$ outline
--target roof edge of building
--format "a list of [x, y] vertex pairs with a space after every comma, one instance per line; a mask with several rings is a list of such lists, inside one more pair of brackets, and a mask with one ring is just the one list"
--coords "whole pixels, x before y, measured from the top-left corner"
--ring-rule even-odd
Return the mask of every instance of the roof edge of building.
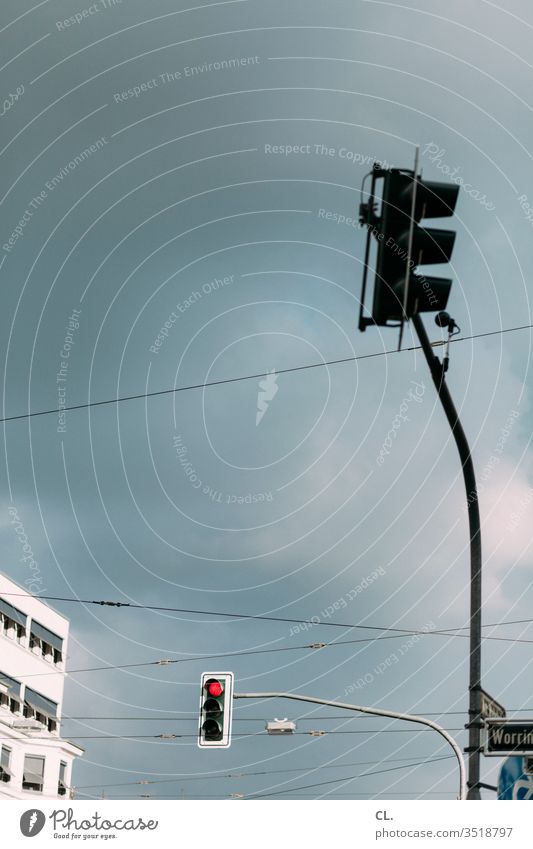
[[[4, 594], [1, 587], [1, 583], [2, 579], [5, 579], [22, 591], [24, 596], [41, 602], [45, 606], [50, 608], [56, 615], [65, 620], [70, 625], [70, 619], [62, 613], [46, 600], [37, 595], [30, 593], [26, 588], [19, 584], [4, 572], [0, 571], [0, 597]], [[9, 593], [5, 593], [6, 598], [9, 602]], [[16, 607], [16, 600], [11, 603]], [[12, 596], [10, 597], [16, 599], [18, 596]]]

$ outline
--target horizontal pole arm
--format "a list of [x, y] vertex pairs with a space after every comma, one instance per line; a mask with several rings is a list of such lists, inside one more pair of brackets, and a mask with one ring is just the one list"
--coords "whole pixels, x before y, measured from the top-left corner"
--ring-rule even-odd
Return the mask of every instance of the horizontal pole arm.
[[453, 750], [458, 762], [460, 775], [459, 799], [463, 801], [466, 797], [466, 782], [464, 758], [460, 748], [448, 732], [435, 722], [425, 717], [381, 709], [338, 702], [331, 700], [289, 693], [277, 692], [268, 692], [266, 693], [234, 693], [233, 699], [254, 699], [281, 698], [312, 703], [374, 715], [387, 717], [417, 723], [431, 728], [436, 731], [446, 740]]

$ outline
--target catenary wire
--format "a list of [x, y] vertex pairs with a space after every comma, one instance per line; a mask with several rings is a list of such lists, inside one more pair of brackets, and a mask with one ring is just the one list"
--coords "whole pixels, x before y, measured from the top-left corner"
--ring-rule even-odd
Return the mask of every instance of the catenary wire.
[[[310, 767], [289, 768], [274, 770], [266, 770], [250, 772], [230, 772], [225, 774], [181, 775], [172, 778], [160, 779], [143, 779], [131, 782], [119, 782], [104, 784], [76, 785], [76, 790], [91, 789], [97, 788], [106, 789], [111, 787], [148, 785], [173, 783], [183, 781], [188, 781], [251, 777], [296, 772], [313, 772], [324, 769], [339, 769], [360, 766], [379, 765], [385, 763], [416, 761], [430, 763], [439, 758], [435, 756], [429, 756], [421, 760], [422, 756], [412, 756], [411, 757], [384, 759], [360, 762], [352, 762], [344, 764], [329, 764]], [[406, 763], [406, 766], [414, 765]]]
[[[266, 793], [245, 794], [244, 799], [254, 799], [265, 798], [273, 796], [282, 795], [286, 793], [298, 792], [322, 786], [330, 785], [336, 783], [347, 782], [362, 778], [391, 772], [415, 766], [424, 765], [426, 760], [406, 765], [391, 767], [381, 770], [366, 772], [353, 776], [335, 779], [295, 788], [284, 788], [283, 790]], [[435, 758], [433, 762], [441, 760], [447, 760], [454, 757], [454, 755]]]
[[[387, 773], [394, 771], [422, 765], [429, 763], [433, 763], [454, 758], [454, 755], [445, 755], [447, 756], [434, 757], [428, 760], [415, 761], [411, 763], [404, 763], [398, 766], [367, 772], [354, 776], [347, 776], [325, 782], [321, 782], [315, 785], [309, 785], [302, 788], [294, 788], [294, 791], [289, 788], [274, 794], [264, 794], [267, 795], [277, 795], [286, 792], [298, 792], [303, 789], [309, 789], [309, 787], [321, 786], [324, 784], [339, 783], [345, 781], [351, 781], [357, 778], [366, 777]], [[102, 789], [113, 786], [121, 786], [119, 785], [86, 785], [82, 787], [76, 787], [76, 790], [96, 788], [97, 787]], [[270, 772], [256, 773], [243, 773], [242, 776], [268, 775], [278, 772], [284, 772], [283, 770], [277, 771], [275, 770]], [[314, 771], [304, 768], [296, 771]], [[207, 777], [196, 777], [200, 780], [204, 780]], [[254, 794], [247, 798], [255, 798]], [[222, 778], [230, 776], [218, 776]], [[184, 779], [173, 779], [179, 781]], [[130, 785], [120, 785], [124, 787]], [[134, 783], [138, 785], [139, 781]], [[156, 782], [149, 782], [151, 784]]]
[[[65, 670], [69, 675], [100, 671], [121, 670], [154, 666], [169, 666], [183, 663], [231, 657], [243, 657], [261, 654], [268, 654], [281, 652], [302, 650], [321, 651], [326, 648], [363, 643], [379, 639], [378, 637], [362, 639], [341, 641], [326, 643], [307, 644], [302, 646], [294, 646], [269, 649], [247, 650], [183, 658], [171, 659], [167, 658], [150, 661], [71, 669]], [[34, 673], [19, 673], [16, 677], [25, 679], [39, 677], [45, 677], [64, 674], [63, 670]], [[488, 640], [532, 644], [533, 640], [486, 636], [481, 639]], [[415, 634], [437, 633], [443, 636], [468, 638], [468, 635], [443, 632], [411, 632]], [[380, 639], [396, 639], [407, 634], [403, 633], [401, 635], [385, 636]]]
[[[109, 735], [105, 734], [95, 735], [68, 735], [75, 740], [109, 740], [113, 739], [130, 740], [155, 739], [164, 741], [172, 739], [198, 738], [198, 734], [175, 734], [171, 732], [163, 732], [162, 734], [146, 735]], [[420, 729], [410, 729], [375, 729], [353, 730], [328, 730], [320, 729], [319, 734], [315, 731], [309, 731], [293, 732], [290, 736], [326, 736], [334, 734], [357, 734], [392, 733], [420, 733]], [[266, 730], [265, 731], [248, 733], [237, 733], [232, 735], [232, 737], [244, 738], [247, 737], [270, 737]], [[444, 730], [451, 732], [460, 732], [466, 730], [463, 728], [450, 728]], [[12, 740], [12, 737], [0, 737], [0, 740]], [[35, 741], [37, 737], [27, 738]]]
[[[66, 721], [158, 721], [162, 722], [171, 721], [184, 721], [189, 722], [198, 720], [198, 715], [188, 717], [178, 716], [153, 717], [109, 716], [69, 716], [63, 714], [61, 720]], [[325, 720], [341, 720], [345, 721], [371, 719], [371, 715], [365, 715], [348, 717], [343, 715], [327, 716], [318, 715], [314, 716], [294, 717], [294, 722]], [[466, 707], [463, 711], [434, 711], [430, 712], [422, 710], [417, 711], [419, 715], [428, 716], [461, 716], [469, 714]], [[233, 715], [233, 722], [264, 722], [266, 717], [237, 717]], [[507, 708], [508, 714], [523, 712], [533, 713], [533, 708], [521, 708], [519, 709]]]
[[[271, 621], [298, 624], [320, 625], [352, 629], [373, 630], [383, 632], [393, 632], [401, 636], [422, 635], [452, 635], [469, 629], [469, 626], [444, 629], [427, 630], [405, 629], [356, 623], [346, 623], [323, 621], [316, 622], [311, 619], [282, 617], [263, 614], [247, 614], [231, 612], [211, 611], [199, 609], [179, 608], [104, 600], [91, 600], [72, 597], [60, 597], [44, 595], [34, 596], [41, 600], [46, 600], [86, 604], [92, 604], [101, 606], [165, 612], [172, 612], [210, 616], [217, 616], [245, 620]], [[533, 623], [533, 619], [522, 619], [483, 624], [482, 628], [492, 628], [518, 624]], [[28, 593], [1, 592], [1, 596], [19, 597], [28, 598]], [[487, 637], [484, 639], [501, 639], [515, 641], [514, 638], [501, 638]]]
[[[240, 794], [196, 794], [188, 796], [164, 795], [153, 796], [149, 794], [137, 794], [129, 796], [98, 796], [80, 793], [79, 797], [94, 800], [102, 799], [109, 800], [118, 800], [122, 801], [140, 799], [156, 801], [166, 799], [178, 800], [188, 799], [193, 801], [207, 799], [222, 800], [229, 799], [240, 800], [245, 797]], [[375, 799], [406, 796], [418, 798], [430, 795], [435, 796], [456, 796], [456, 790], [428, 791], [421, 789], [417, 791], [389, 792], [385, 790], [374, 793], [363, 793], [358, 790], [351, 793], [328, 793], [327, 799], [344, 798], [348, 797], [352, 799], [363, 796]], [[306, 793], [299, 793], [291, 798], [306, 798], [317, 799], [316, 794]]]
[[[8, 416], [0, 418], [0, 423], [26, 419], [84, 409], [172, 394], [251, 380], [256, 380], [267, 376], [268, 372], [258, 373], [211, 381], [132, 395], [68, 406], [60, 409], [56, 408]], [[411, 351], [418, 350], [422, 347], [418, 345], [404, 348], [399, 351], [394, 349], [304, 365], [284, 368], [276, 370], [276, 374], [294, 373], [324, 367]], [[532, 323], [463, 337], [448, 340], [454, 342], [466, 341], [533, 328]], [[432, 346], [443, 344], [439, 341]]]

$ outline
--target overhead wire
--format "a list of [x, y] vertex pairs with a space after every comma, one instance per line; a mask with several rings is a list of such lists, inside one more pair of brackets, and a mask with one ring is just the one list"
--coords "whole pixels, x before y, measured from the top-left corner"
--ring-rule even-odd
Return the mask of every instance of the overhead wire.
[[[300, 793], [301, 791], [328, 785], [354, 781], [359, 778], [364, 778], [427, 764], [452, 759], [455, 755], [446, 755], [417, 761], [412, 759], [394, 759], [412, 762], [373, 771], [366, 771], [354, 776], [346, 776], [331, 780], [316, 783], [295, 788], [285, 788], [279, 791], [264, 793], [242, 794], [243, 799], [263, 798], [291, 793]], [[177, 782], [190, 779], [175, 778], [167, 780], [151, 781], [144, 781], [120, 784], [96, 785], [84, 785], [76, 788], [76, 791], [95, 788], [104, 789], [115, 786], [151, 785], [157, 783]], [[239, 777], [245, 777], [294, 771], [296, 770], [274, 770], [263, 772], [216, 776], [220, 778]], [[203, 780], [216, 777], [215, 776], [192, 776], [193, 780]], [[301, 768], [295, 771], [313, 771], [318, 768]], [[344, 768], [357, 765], [364, 765], [366, 764], [345, 764]], [[330, 765], [334, 768], [339, 768], [343, 765]], [[329, 764], [319, 768], [328, 768]], [[153, 796], [147, 793], [145, 797]], [[213, 797], [218, 798], [218, 795]]]
[[[100, 799], [125, 801], [140, 799], [156, 801], [165, 799], [180, 800], [189, 800], [193, 801], [207, 799], [222, 800], [229, 799], [240, 800], [244, 799], [244, 795], [239, 793], [227, 794], [196, 794], [187, 796], [181, 795], [163, 795], [153, 796], [149, 794], [139, 794], [128, 796], [98, 796], [81, 793], [79, 797], [94, 800]], [[456, 794], [455, 790], [427, 791], [422, 789], [418, 791], [389, 792], [385, 790], [374, 793], [355, 791], [351, 793], [328, 793], [327, 799], [344, 798], [370, 797], [374, 799], [405, 796], [419, 798], [429, 795], [447, 796]], [[295, 798], [308, 798], [317, 799], [316, 794], [306, 793], [299, 793]]]
[[[162, 722], [171, 721], [182, 721], [189, 722], [198, 720], [198, 714], [189, 717], [175, 716], [154, 717], [150, 716], [141, 717], [121, 716], [73, 716], [63, 715], [61, 719], [71, 721], [158, 721]], [[294, 722], [336, 720], [346, 721], [372, 719], [371, 715], [364, 714], [351, 716], [340, 715], [330, 716], [323, 716], [318, 714], [313, 716], [295, 717]], [[427, 716], [463, 716], [468, 714], [468, 708], [458, 711], [430, 711], [418, 710], [418, 715]], [[266, 717], [240, 717], [233, 715], [233, 722], [264, 722]], [[523, 712], [533, 713], [533, 708], [523, 708], [517, 709], [507, 708], [507, 714]]]
[[[196, 775], [179, 775], [173, 778], [159, 779], [143, 779], [132, 782], [119, 782], [104, 784], [77, 785], [76, 790], [97, 788], [106, 789], [111, 787], [148, 785], [168, 783], [174, 783], [182, 781], [211, 780], [215, 779], [251, 777], [296, 772], [313, 772], [324, 769], [336, 769], [382, 764], [384, 760], [371, 760], [373, 761], [354, 762], [343, 764], [327, 764], [314, 767], [307, 767], [289, 768], [248, 772], [233, 772], [216, 774]], [[414, 761], [420, 760], [421, 756], [387, 759], [387, 763]], [[428, 756], [423, 762], [432, 763], [436, 756]]]
[[[158, 739], [162, 740], [173, 739], [198, 738], [198, 734], [177, 734], [171, 732], [151, 735], [132, 734], [134, 735], [113, 735], [109, 734], [91, 735], [77, 735], [69, 734], [69, 738], [76, 740], [101, 740], [120, 739], [127, 740]], [[392, 729], [334, 730], [320, 730], [293, 732], [290, 736], [325, 736], [335, 734], [362, 734], [385, 733], [420, 733], [420, 729], [410, 729]], [[271, 737], [266, 730], [265, 730], [260, 732], [244, 733], [236, 733], [231, 737]], [[450, 728], [445, 730], [451, 732], [456, 732], [463, 731], [465, 728]], [[0, 737], [0, 740], [12, 740], [12, 737]], [[40, 739], [34, 736], [30, 738], [33, 741]]]
[[[386, 626], [379, 626], [361, 623], [347, 623], [324, 621], [317, 622], [312, 619], [274, 616], [266, 614], [256, 614], [214, 611], [199, 609], [169, 607], [165, 606], [105, 600], [83, 599], [75, 597], [69, 597], [45, 595], [38, 595], [37, 599], [71, 603], [90, 604], [115, 608], [127, 608], [137, 610], [184, 613], [198, 615], [260, 621], [272, 621], [304, 625], [336, 627], [351, 629], [370, 630], [379, 631], [383, 633], [392, 632], [401, 636], [422, 635], [457, 635], [464, 636], [459, 632], [468, 630], [470, 626], [462, 626], [453, 628], [429, 630], [413, 629], [404, 629]], [[492, 628], [518, 624], [533, 623], [533, 618], [514, 620], [483, 624], [482, 628]], [[28, 593], [0, 592], [2, 596], [28, 598]], [[512, 640], [515, 638], [502, 638], [486, 637], [484, 639]], [[533, 641], [524, 640], [528, 643]]]
[[[287, 793], [300, 792], [300, 791], [333, 784], [352, 781], [360, 778], [383, 774], [415, 766], [424, 765], [427, 761], [420, 761], [420, 762], [378, 770], [370, 772], [364, 772], [354, 776], [335, 779], [316, 783], [296, 788], [285, 788], [282, 790], [265, 793], [244, 794], [244, 799], [257, 799], [280, 795]], [[439, 758], [435, 758], [434, 762], [442, 760], [447, 760], [456, 756], [453, 755], [447, 755]]]
[[[171, 659], [166, 658], [150, 661], [82, 668], [65, 670], [69, 675], [100, 671], [124, 670], [128, 669], [155, 666], [166, 666], [190, 662], [232, 657], [243, 657], [261, 654], [267, 654], [290, 651], [305, 650], [320, 651], [326, 648], [355, 644], [379, 639], [377, 638], [363, 639], [311, 644], [270, 649], [247, 650], [191, 657]], [[16, 677], [23, 679], [65, 674], [63, 670], [34, 673], [19, 673]], [[488, 640], [530, 644], [533, 640], [486, 636], [481, 639]], [[445, 634], [451, 637], [467, 637], [467, 635], [459, 634], [448, 634], [440, 631], [441, 636]], [[395, 637], [383, 637], [383, 639], [399, 638]]]
[[[131, 395], [73, 405], [61, 408], [52, 408], [44, 410], [2, 417], [0, 423], [8, 422], [96, 407], [155, 397], [162, 396], [251, 380], [257, 380], [267, 376], [268, 372], [257, 373], [210, 381]], [[278, 375], [298, 372], [394, 354], [419, 350], [421, 346], [417, 345], [399, 349], [393, 349], [303, 365], [276, 369]], [[450, 342], [466, 341], [533, 328], [533, 324], [528, 324], [451, 339]], [[441, 341], [433, 343], [433, 346], [443, 344]]]

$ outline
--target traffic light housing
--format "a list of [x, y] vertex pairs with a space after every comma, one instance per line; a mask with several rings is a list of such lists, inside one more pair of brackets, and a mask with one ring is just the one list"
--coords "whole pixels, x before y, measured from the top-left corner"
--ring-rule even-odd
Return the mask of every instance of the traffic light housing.
[[419, 223], [424, 218], [439, 218], [453, 215], [460, 187], [455, 184], [423, 181], [411, 171], [396, 169], [387, 170], [377, 169], [372, 180], [383, 178], [383, 187], [380, 216], [376, 215], [373, 201], [362, 207], [361, 221], [369, 227], [369, 237], [374, 237], [378, 243], [372, 312], [372, 319], [360, 317], [360, 330], [373, 323], [383, 326], [396, 326], [416, 313], [445, 310], [452, 283], [450, 278], [428, 277], [419, 272], [418, 266], [450, 262], [456, 235], [454, 231], [421, 227]]
[[232, 705], [233, 699], [233, 673], [203, 673], [201, 677], [201, 686], [198, 743], [200, 747], [228, 748], [231, 742]]

